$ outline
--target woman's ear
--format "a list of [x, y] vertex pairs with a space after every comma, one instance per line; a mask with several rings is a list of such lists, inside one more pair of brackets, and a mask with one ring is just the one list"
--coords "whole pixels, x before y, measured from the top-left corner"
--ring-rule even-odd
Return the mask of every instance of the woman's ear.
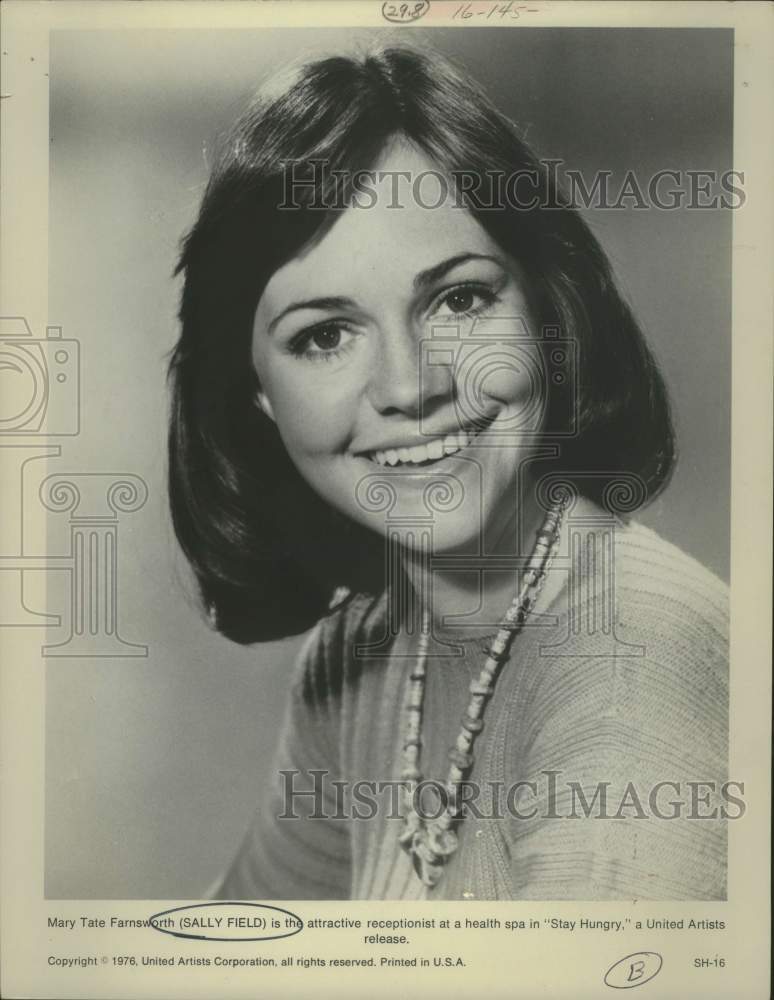
[[256, 407], [266, 414], [271, 420], [276, 422], [271, 404], [267, 396], [263, 390], [257, 389], [254, 395], [254, 403]]

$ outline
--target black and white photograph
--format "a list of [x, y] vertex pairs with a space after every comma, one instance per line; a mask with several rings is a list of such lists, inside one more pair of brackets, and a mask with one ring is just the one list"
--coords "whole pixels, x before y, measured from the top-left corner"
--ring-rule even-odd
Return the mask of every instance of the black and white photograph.
[[[755, 811], [750, 774], [733, 752], [744, 663], [729, 643], [758, 614], [750, 661], [758, 672], [767, 613], [737, 589], [746, 574], [731, 524], [745, 513], [738, 418], [739, 253], [750, 253], [749, 277], [770, 283], [765, 264], [739, 241], [761, 180], [739, 156], [739, 44], [734, 24], [541, 22], [542, 3], [331, 3], [331, 22], [262, 17], [238, 26], [132, 19], [127, 4], [114, 4], [120, 24], [59, 26], [48, 34], [46, 309], [4, 291], [0, 333], [5, 519], [0, 639], [24, 636], [38, 652], [43, 690], [41, 895], [51, 912], [152, 914], [152, 947], [218, 941], [225, 913], [287, 913], [296, 953], [313, 954], [310, 917], [357, 913], [330, 905], [395, 904], [380, 929], [410, 937], [362, 953], [395, 977], [412, 958], [411, 936], [437, 903], [440, 917], [511, 915], [536, 928], [566, 911], [533, 905], [576, 903], [590, 933], [620, 932], [598, 981], [628, 987], [667, 971], [667, 953], [646, 936], [624, 940], [641, 903], [654, 934], [687, 916], [715, 965], [705, 996], [719, 995], [725, 906], [736, 901], [730, 850]], [[765, 560], [771, 533], [765, 516], [768, 451], [747, 494]], [[757, 440], [770, 443], [770, 413], [762, 411]], [[759, 369], [771, 371], [762, 329]]]

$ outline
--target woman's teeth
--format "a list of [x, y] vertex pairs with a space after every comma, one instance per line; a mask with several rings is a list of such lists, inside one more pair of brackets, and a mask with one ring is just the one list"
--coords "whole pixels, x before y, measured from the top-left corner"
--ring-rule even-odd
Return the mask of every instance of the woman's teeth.
[[455, 453], [468, 445], [477, 435], [478, 431], [466, 432], [463, 431], [435, 439], [425, 444], [404, 448], [392, 449], [374, 452], [371, 457], [377, 464], [393, 466], [399, 464], [420, 464], [430, 461], [436, 461], [444, 457]]

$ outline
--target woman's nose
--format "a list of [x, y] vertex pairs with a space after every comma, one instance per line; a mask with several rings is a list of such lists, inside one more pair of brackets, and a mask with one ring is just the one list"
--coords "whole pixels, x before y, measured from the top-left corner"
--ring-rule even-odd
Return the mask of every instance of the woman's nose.
[[433, 362], [433, 353], [427, 349], [429, 345], [408, 323], [382, 330], [379, 340], [379, 346], [372, 360], [372, 367], [368, 387], [369, 399], [376, 410], [382, 414], [401, 413], [411, 416], [419, 416], [430, 411], [439, 400], [451, 400], [453, 393], [453, 378], [449, 368]]

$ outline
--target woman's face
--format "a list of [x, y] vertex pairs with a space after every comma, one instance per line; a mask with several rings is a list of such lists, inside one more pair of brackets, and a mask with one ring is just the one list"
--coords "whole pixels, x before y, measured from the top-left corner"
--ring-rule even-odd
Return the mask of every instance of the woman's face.
[[381, 161], [373, 197], [347, 209], [318, 242], [272, 274], [255, 312], [252, 355], [261, 386], [260, 405], [275, 422], [292, 461], [316, 492], [346, 515], [378, 532], [396, 531], [411, 543], [413, 529], [432, 522], [434, 550], [479, 550], [481, 532], [487, 535], [484, 551], [491, 551], [511, 524], [522, 499], [515, 494], [519, 464], [528, 456], [527, 431], [534, 431], [543, 400], [542, 381], [535, 378], [535, 331], [520, 270], [467, 211], [454, 205], [453, 191], [438, 208], [440, 183], [427, 175], [415, 199], [410, 179], [435, 166], [412, 146], [393, 144]]

